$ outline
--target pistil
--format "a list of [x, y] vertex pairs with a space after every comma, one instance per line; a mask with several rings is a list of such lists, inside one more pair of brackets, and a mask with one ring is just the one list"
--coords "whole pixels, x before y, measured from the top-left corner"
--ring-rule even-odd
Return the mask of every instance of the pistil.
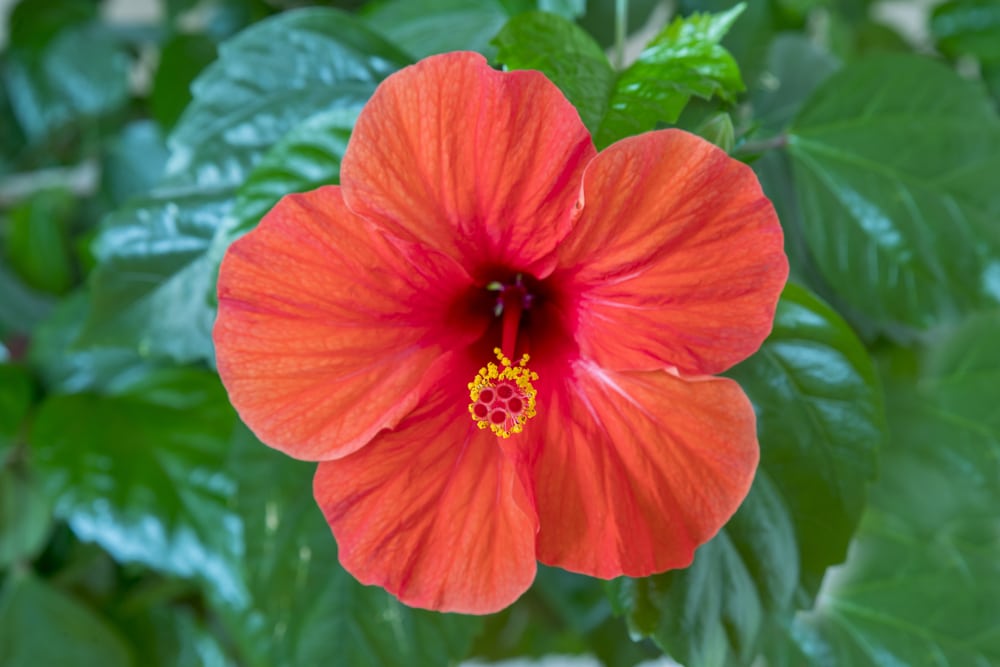
[[515, 358], [515, 351], [518, 329], [524, 308], [525, 290], [519, 285], [505, 287], [501, 293], [500, 298], [502, 310], [502, 338], [501, 349], [504, 355], [511, 359]]
[[492, 283], [488, 289], [499, 291], [495, 312], [501, 319], [501, 346], [494, 350], [498, 363], [492, 362], [483, 367], [469, 384], [470, 398], [469, 413], [480, 429], [488, 428], [498, 437], [507, 438], [516, 433], [520, 433], [528, 419], [535, 416], [536, 392], [531, 383], [539, 377], [527, 367], [528, 355], [524, 353], [518, 361], [514, 363], [518, 332], [525, 308], [530, 306], [530, 297], [519, 275], [511, 285]]

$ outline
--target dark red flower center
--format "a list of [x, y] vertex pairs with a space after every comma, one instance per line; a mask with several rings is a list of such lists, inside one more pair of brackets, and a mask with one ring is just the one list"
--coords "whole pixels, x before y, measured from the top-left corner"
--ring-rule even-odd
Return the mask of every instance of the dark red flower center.
[[502, 347], [493, 349], [499, 363], [491, 362], [484, 366], [469, 385], [471, 403], [468, 410], [481, 429], [490, 428], [498, 437], [507, 438], [514, 433], [519, 433], [528, 419], [535, 416], [536, 392], [531, 381], [538, 380], [538, 375], [527, 368], [528, 355], [524, 354], [516, 364], [512, 360], [517, 342], [518, 329], [525, 309], [531, 307], [533, 297], [524, 284], [519, 275], [510, 284], [492, 283], [487, 288], [498, 293], [494, 312], [501, 319]]

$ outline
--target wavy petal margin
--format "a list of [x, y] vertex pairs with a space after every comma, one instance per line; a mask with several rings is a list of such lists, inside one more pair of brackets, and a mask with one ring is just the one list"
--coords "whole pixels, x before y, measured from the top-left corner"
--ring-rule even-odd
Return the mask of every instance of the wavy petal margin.
[[497, 438], [491, 432], [478, 429], [467, 413], [468, 395], [457, 396], [452, 383], [442, 383], [442, 389], [426, 401], [394, 430], [380, 434], [367, 447], [348, 457], [320, 464], [314, 482], [314, 493], [337, 540], [341, 564], [361, 582], [381, 586], [408, 605], [436, 610], [476, 614], [493, 613], [511, 604], [531, 585], [536, 572], [535, 543], [537, 520], [527, 492], [519, 480], [514, 463], [503, 452]]
[[232, 244], [223, 261], [218, 282], [219, 312], [213, 333], [220, 376], [239, 415], [263, 442], [298, 459], [323, 460], [344, 456], [364, 445], [381, 429], [391, 427], [411, 411], [428, 389], [430, 370], [444, 351], [462, 346], [480, 336], [487, 323], [455, 311], [471, 281], [450, 259], [428, 253], [407, 255], [347, 209], [335, 185], [283, 198], [255, 229]]
[[621, 370], [649, 370], [671, 366], [688, 375], [716, 375], [755, 352], [771, 330], [776, 305], [789, 271], [779, 220], [750, 168], [701, 138], [679, 130], [662, 130], [624, 139], [601, 152], [588, 167], [584, 178], [581, 215], [559, 249], [559, 268], [554, 276], [571, 302], [577, 340], [583, 354], [605, 368]]
[[578, 114], [554, 84], [537, 71], [500, 72], [491, 68], [479, 54], [459, 52], [430, 57], [385, 79], [360, 114], [343, 161], [341, 181], [348, 206], [392, 234], [409, 241], [425, 243], [457, 259], [482, 281], [496, 278], [485, 274], [496, 265], [541, 276], [551, 270], [554, 247], [569, 229], [571, 211], [577, 199], [584, 168], [597, 152]]
[[544, 563], [601, 578], [624, 576], [642, 577], [691, 564], [696, 548], [714, 536], [736, 510], [750, 489], [759, 457], [753, 408], [738, 384], [726, 378], [682, 379], [666, 371], [608, 372], [588, 362], [578, 362], [563, 385], [538, 387], [552, 396], [547, 405], [525, 432], [539, 520], [538, 557]]

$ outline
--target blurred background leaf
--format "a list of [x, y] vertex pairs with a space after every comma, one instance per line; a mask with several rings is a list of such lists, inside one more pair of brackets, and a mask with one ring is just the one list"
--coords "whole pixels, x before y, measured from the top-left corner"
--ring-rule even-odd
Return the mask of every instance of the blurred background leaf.
[[81, 667], [127, 667], [135, 664], [129, 649], [121, 637], [99, 615], [31, 573], [15, 570], [8, 576], [0, 593], [0, 663], [14, 667], [28, 667], [41, 664], [62, 665], [73, 665]]

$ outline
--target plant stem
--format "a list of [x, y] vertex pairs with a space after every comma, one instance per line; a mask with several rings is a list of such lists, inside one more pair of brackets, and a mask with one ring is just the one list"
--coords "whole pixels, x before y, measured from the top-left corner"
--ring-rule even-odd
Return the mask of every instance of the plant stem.
[[100, 169], [96, 160], [91, 159], [72, 167], [64, 167], [50, 168], [32, 172], [15, 174], [6, 177], [0, 185], [0, 207], [7, 207], [40, 191], [51, 188], [66, 188], [76, 195], [82, 197], [92, 195], [98, 188], [100, 177]]
[[732, 152], [733, 155], [752, 155], [764, 153], [773, 149], [786, 147], [788, 140], [788, 135], [782, 134], [771, 138], [757, 141], [748, 141], [736, 147]]
[[615, 63], [616, 69], [621, 70], [624, 68], [625, 54], [625, 40], [627, 32], [627, 16], [628, 0], [615, 0]]

